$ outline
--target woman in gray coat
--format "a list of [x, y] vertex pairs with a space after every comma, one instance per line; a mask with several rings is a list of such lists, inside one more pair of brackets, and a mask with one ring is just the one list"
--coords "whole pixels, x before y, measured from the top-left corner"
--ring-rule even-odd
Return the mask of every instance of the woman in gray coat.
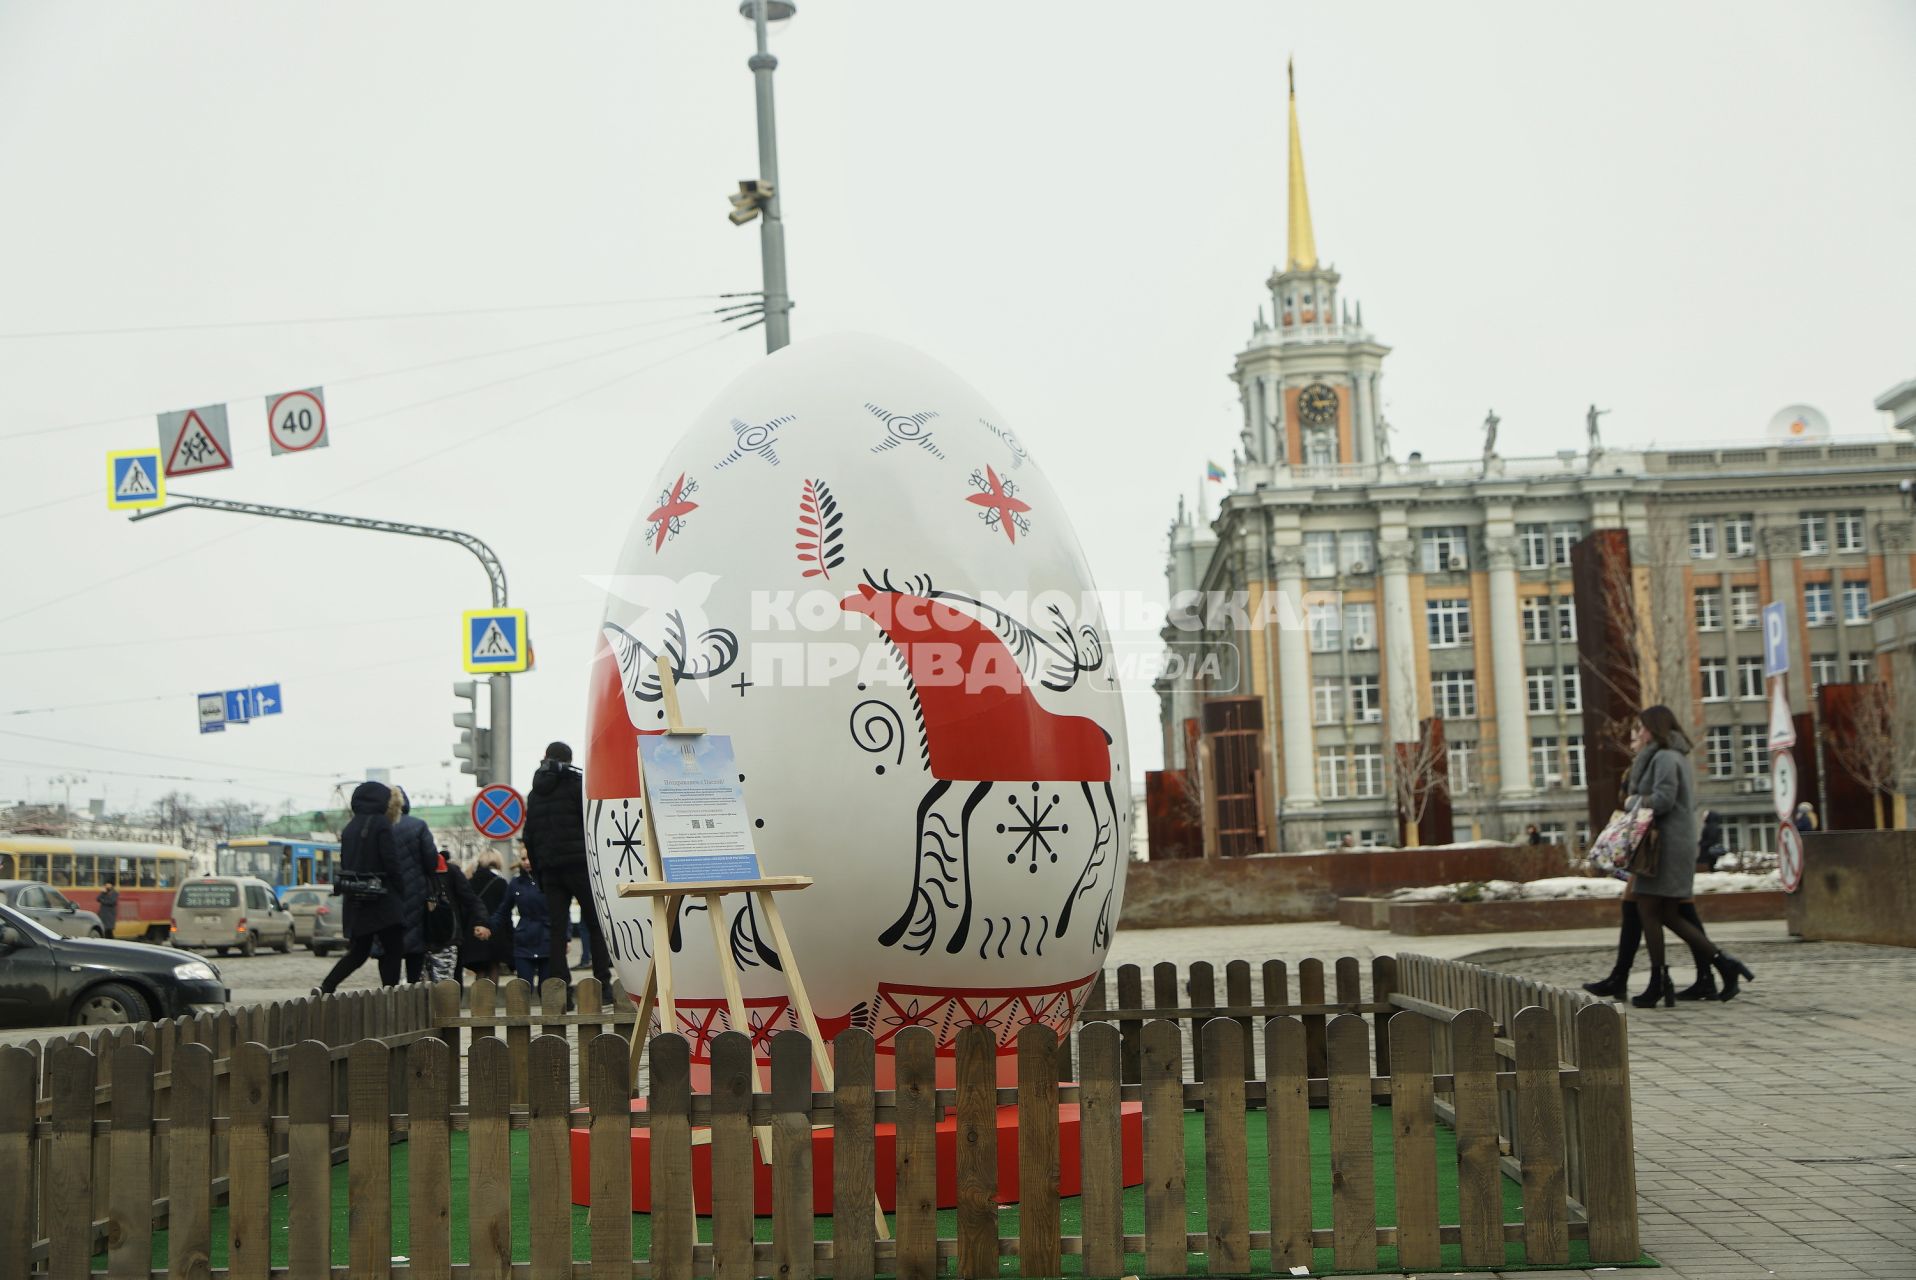
[[1653, 969], [1649, 989], [1631, 1000], [1634, 1006], [1675, 1005], [1676, 989], [1665, 964], [1664, 927], [1676, 933], [1734, 989], [1738, 978], [1754, 980], [1749, 968], [1714, 946], [1700, 928], [1679, 914], [1680, 903], [1693, 895], [1699, 828], [1696, 809], [1694, 769], [1688, 755], [1690, 744], [1668, 707], [1656, 704], [1641, 711], [1631, 740], [1635, 753], [1626, 790], [1652, 811], [1661, 853], [1653, 875], [1632, 874], [1631, 883]]

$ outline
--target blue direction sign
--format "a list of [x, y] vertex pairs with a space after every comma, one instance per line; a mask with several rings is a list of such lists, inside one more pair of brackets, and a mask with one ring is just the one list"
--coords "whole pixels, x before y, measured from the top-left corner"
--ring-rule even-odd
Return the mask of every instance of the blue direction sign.
[[509, 784], [495, 783], [480, 789], [471, 805], [471, 817], [475, 828], [481, 835], [494, 840], [506, 840], [518, 833], [525, 821], [525, 804], [522, 796]]
[[490, 609], [464, 612], [464, 665], [466, 671], [479, 674], [520, 672], [527, 670], [530, 664], [525, 611], [520, 609]]
[[202, 734], [219, 732], [223, 732], [226, 724], [226, 700], [222, 693], [215, 692], [198, 695], [198, 715], [199, 729]]
[[1790, 653], [1788, 641], [1788, 622], [1785, 603], [1779, 601], [1765, 605], [1762, 611], [1764, 642], [1765, 677], [1777, 677], [1787, 674], [1790, 668]]
[[245, 691], [248, 708], [248, 718], [259, 718], [265, 716], [281, 714], [283, 707], [280, 684], [275, 683], [266, 685], [252, 687]]
[[251, 718], [248, 691], [244, 689], [223, 691], [224, 717], [228, 723], [241, 724], [248, 722]]

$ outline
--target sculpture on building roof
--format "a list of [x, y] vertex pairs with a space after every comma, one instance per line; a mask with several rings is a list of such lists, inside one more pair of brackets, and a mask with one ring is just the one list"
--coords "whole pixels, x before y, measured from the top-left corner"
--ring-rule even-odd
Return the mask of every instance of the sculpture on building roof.
[[1391, 451], [1391, 439], [1392, 429], [1388, 421], [1380, 412], [1377, 416], [1374, 436], [1375, 450], [1378, 460], [1387, 462], [1394, 460]]
[[1483, 451], [1483, 458], [1486, 468], [1496, 456], [1496, 445], [1500, 418], [1493, 409], [1488, 410], [1483, 425], [1485, 436]]
[[1610, 410], [1599, 410], [1593, 402], [1586, 412], [1586, 425], [1588, 440], [1588, 457], [1594, 462], [1603, 452], [1599, 429], [1599, 418]]

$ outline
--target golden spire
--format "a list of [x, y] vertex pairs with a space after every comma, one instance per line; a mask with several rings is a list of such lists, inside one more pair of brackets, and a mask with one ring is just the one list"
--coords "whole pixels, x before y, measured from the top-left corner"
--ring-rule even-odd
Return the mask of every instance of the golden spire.
[[1311, 221], [1296, 106], [1294, 72], [1291, 62], [1287, 59], [1287, 74], [1290, 84], [1289, 125], [1289, 195], [1288, 270], [1312, 270], [1318, 266]]

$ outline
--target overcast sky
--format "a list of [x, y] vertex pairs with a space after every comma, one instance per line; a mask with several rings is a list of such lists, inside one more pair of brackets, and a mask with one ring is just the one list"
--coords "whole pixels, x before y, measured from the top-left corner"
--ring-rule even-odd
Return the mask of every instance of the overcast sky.
[[[459, 611], [488, 603], [480, 567], [457, 547], [195, 511], [133, 525], [104, 509], [103, 453], [155, 444], [154, 412], [230, 401], [239, 467], [177, 489], [465, 528], [497, 548], [538, 640], [539, 671], [516, 682], [518, 781], [549, 738], [581, 736], [583, 672], [601, 606], [585, 575], [607, 573], [664, 452], [696, 412], [763, 351], [762, 337], [702, 326], [703, 295], [758, 287], [758, 233], [726, 222], [726, 193], [756, 169], [749, 27], [724, 0], [566, 4], [0, 3], [0, 598], [0, 799], [102, 796], [117, 810], [174, 788], [308, 808], [377, 765], [426, 794], [467, 793], [449, 762]], [[1881, 431], [1873, 397], [1916, 373], [1915, 7], [1905, 3], [1500, 5], [804, 0], [774, 44], [795, 337], [859, 328], [917, 345], [955, 368], [1006, 413], [1069, 506], [1101, 588], [1162, 593], [1164, 526], [1208, 459], [1228, 460], [1240, 422], [1229, 371], [1284, 248], [1284, 57], [1294, 53], [1318, 247], [1392, 354], [1383, 387], [1399, 451], [1474, 456], [1485, 408], [1500, 412], [1506, 455], [1580, 447], [1583, 406], [1600, 401], [1610, 444], [1748, 438], [1791, 401], [1820, 406], [1841, 435]], [[335, 444], [314, 455], [268, 458], [261, 395], [326, 385]], [[279, 680], [287, 714], [213, 736], [195, 732], [194, 692]], [[1128, 707], [1136, 761], [1157, 765], [1156, 700], [1136, 687]], [[280, 323], [468, 309], [462, 316]]]

